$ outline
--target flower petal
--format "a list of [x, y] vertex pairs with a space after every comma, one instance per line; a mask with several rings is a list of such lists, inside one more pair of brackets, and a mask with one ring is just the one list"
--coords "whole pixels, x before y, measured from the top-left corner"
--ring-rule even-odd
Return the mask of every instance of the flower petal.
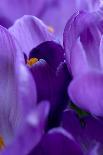
[[35, 110], [34, 110], [29, 114], [27, 118], [25, 118], [26, 120], [24, 127], [16, 136], [13, 142], [7, 147], [5, 149], [2, 153], [2, 155], [8, 155], [8, 154], [12, 155], [17, 154], [21, 155], [28, 154], [39, 142], [44, 132], [45, 124], [49, 111], [49, 103], [45, 101], [44, 101], [40, 103]]
[[[72, 74], [77, 76], [79, 72], [79, 75], [84, 73], [89, 69], [93, 68], [98, 69], [100, 69], [100, 55], [99, 51], [100, 37], [100, 32], [98, 27], [100, 15], [101, 14], [93, 13], [78, 12], [74, 14], [68, 22], [65, 28], [64, 35], [64, 45], [66, 53], [67, 61], [69, 70], [71, 70]], [[81, 28], [81, 24], [83, 21], [84, 23]]]
[[76, 140], [77, 139], [80, 138], [80, 134], [82, 138], [82, 133], [83, 135], [82, 130], [82, 129], [79, 118], [77, 117], [76, 112], [70, 109], [68, 109], [64, 111], [63, 114], [62, 119], [61, 126], [74, 136]]
[[33, 76], [36, 83], [37, 90], [38, 102], [44, 100], [48, 100], [50, 103], [50, 108], [51, 116], [49, 123], [50, 121], [50, 126], [54, 124], [54, 122], [56, 123], [61, 112], [64, 108], [66, 106], [68, 97], [66, 93], [68, 84], [69, 84], [70, 78], [68, 74], [68, 72], [67, 68], [65, 64], [61, 64], [58, 68], [58, 69], [57, 73], [54, 72], [45, 60], [41, 59], [38, 62], [31, 67], [30, 66], [30, 71], [31, 71]]
[[85, 109], [86, 110], [92, 114], [98, 115], [99, 116], [103, 116], [103, 94], [102, 96], [103, 88], [103, 74], [100, 72], [90, 72], [88, 73], [87, 73], [80, 77], [74, 79], [71, 83], [68, 90], [69, 95], [73, 102], [74, 103], [81, 108]]
[[[30, 110], [32, 108], [30, 107], [35, 107], [36, 97], [36, 92], [34, 80], [32, 78], [30, 74], [25, 67], [21, 61], [21, 58], [16, 54], [18, 53], [16, 48], [12, 37], [6, 29], [0, 26], [0, 79], [1, 83], [0, 90], [0, 135], [2, 135], [5, 140], [5, 143], [9, 143], [10, 140], [11, 142], [12, 137], [17, 129], [21, 123], [24, 118], [22, 117], [26, 116], [26, 112]], [[28, 107], [27, 110], [24, 104]], [[31, 87], [33, 91], [31, 94]], [[26, 84], [26, 83], [30, 81], [30, 83]], [[27, 94], [30, 94], [30, 96], [27, 96]], [[24, 75], [25, 73], [25, 77]]]
[[39, 19], [35, 17], [31, 16], [27, 15], [29, 16], [25, 16], [16, 21], [14, 25], [9, 29], [10, 33], [15, 36], [15, 37], [21, 46], [22, 47], [22, 51], [27, 55], [29, 55], [29, 52], [35, 47], [39, 44], [45, 41], [53, 40], [53, 37], [51, 32], [49, 32], [49, 30], [48, 26], [47, 26]]
[[56, 128], [51, 130], [44, 136], [44, 137], [42, 141], [40, 143], [30, 154], [31, 155], [33, 154], [38, 155], [55, 155], [53, 154], [60, 155], [70, 155], [68, 154], [73, 155], [82, 155], [82, 152], [79, 146], [75, 141], [71, 135], [62, 128]]
[[[80, 144], [82, 149], [84, 153], [85, 155], [85, 153], [89, 155], [90, 155], [89, 153], [93, 154], [94, 155], [93, 153], [94, 153], [99, 149], [103, 151], [102, 149], [103, 147], [103, 139], [102, 135], [103, 127], [103, 120], [99, 119], [100, 118], [93, 117], [90, 115], [88, 115], [84, 117], [78, 117], [76, 112], [72, 110], [68, 109], [65, 111], [64, 111], [62, 120], [62, 124], [61, 124], [63, 127], [65, 129], [75, 137], [76, 141]], [[97, 145], [98, 144], [100, 145]]]

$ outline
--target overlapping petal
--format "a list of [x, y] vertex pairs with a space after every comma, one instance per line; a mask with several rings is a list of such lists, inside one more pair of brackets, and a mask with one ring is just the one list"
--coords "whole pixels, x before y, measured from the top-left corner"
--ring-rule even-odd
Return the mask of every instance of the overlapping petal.
[[69, 87], [69, 90], [68, 91], [71, 98], [74, 103], [78, 106], [88, 111], [93, 114], [101, 116], [103, 115], [103, 94], [102, 96], [103, 88], [103, 74], [101, 73], [92, 72], [85, 74], [80, 77], [81, 78], [76, 78], [76, 79], [72, 81]]
[[85, 116], [83, 117], [79, 117], [75, 111], [68, 109], [65, 111], [64, 111], [61, 126], [74, 136], [76, 140], [81, 146], [81, 148], [84, 153], [85, 154], [92, 155], [96, 153], [98, 153], [95, 155], [102, 155], [103, 151], [103, 139], [102, 135], [103, 125], [103, 121], [99, 118], [94, 117], [90, 115]]
[[[93, 68], [99, 68], [100, 66], [100, 55], [99, 51], [100, 39], [101, 36], [98, 28], [99, 18], [101, 16], [91, 13], [82, 12], [78, 12], [74, 14], [68, 22], [65, 28], [64, 35], [64, 45], [66, 53], [67, 61], [69, 70], [71, 70], [73, 75], [78, 75], [77, 71], [79, 71], [79, 74], [81, 74], [85, 72], [92, 67]], [[81, 28], [81, 24], [83, 21], [84, 23]]]
[[46, 101], [41, 102], [34, 110], [32, 110], [25, 119], [25, 123], [22, 130], [20, 130], [14, 139], [13, 143], [12, 143], [8, 146], [6, 147], [4, 151], [1, 152], [1, 155], [8, 155], [8, 154], [12, 155], [16, 154], [14, 155], [23, 155], [27, 154], [38, 144], [41, 139], [42, 135], [43, 137], [46, 122], [49, 111], [49, 103]]
[[[102, 108], [103, 110], [102, 95], [102, 34], [98, 26], [99, 25], [101, 21], [101, 16], [99, 11], [93, 13], [79, 12], [75, 13], [68, 22], [65, 29], [64, 34], [64, 45], [66, 54], [67, 62], [68, 67], [73, 77], [73, 81], [71, 83], [69, 87], [69, 92], [68, 90], [69, 95], [74, 103], [75, 104], [80, 107], [96, 115], [103, 115]], [[84, 24], [81, 28], [81, 25], [80, 25], [84, 20]]]
[[57, 128], [50, 130], [44, 137], [42, 141], [40, 143], [30, 154], [31, 155], [33, 154], [38, 155], [55, 155], [53, 154], [61, 155], [65, 155], [63, 154], [68, 155], [68, 154], [75, 155], [82, 155], [82, 152], [79, 145], [77, 144], [73, 138], [67, 131], [62, 128]]
[[[34, 81], [29, 73], [25, 67], [22, 60], [17, 54], [18, 53], [14, 42], [12, 37], [6, 29], [0, 26], [0, 82], [1, 80], [0, 92], [0, 134], [4, 139], [5, 143], [8, 144], [11, 140], [13, 136], [18, 128], [19, 125], [19, 127], [23, 126], [21, 124], [27, 114], [25, 113], [31, 109], [31, 107], [35, 107], [36, 97], [36, 90]], [[31, 93], [29, 100], [27, 97], [28, 92], [29, 94]], [[33, 90], [32, 94], [31, 92], [31, 87]], [[24, 75], [25, 73], [25, 77]], [[28, 81], [28, 85], [27, 83]]]
[[50, 32], [49, 27], [44, 24], [41, 20], [33, 16], [28, 16], [30, 15], [26, 16], [25, 16], [17, 20], [15, 23], [9, 30], [12, 35], [15, 36], [15, 37], [22, 48], [23, 52], [28, 56], [30, 51], [35, 47], [41, 43], [45, 41], [50, 41], [54, 39], [52, 38], [54, 38], [52, 33]]
[[[51, 109], [51, 120], [53, 116], [56, 123], [58, 117], [65, 106], [66, 105], [67, 97], [68, 99], [67, 94], [65, 94], [66, 89], [67, 91], [67, 86], [69, 82], [69, 77], [67, 69], [65, 64], [63, 64], [58, 68], [57, 75], [56, 75], [55, 71], [51, 68], [45, 60], [41, 59], [38, 62], [31, 67], [30, 66], [30, 70], [33, 76], [36, 83], [37, 90], [38, 102], [42, 100], [49, 100]], [[49, 124], [52, 125], [52, 123]]]

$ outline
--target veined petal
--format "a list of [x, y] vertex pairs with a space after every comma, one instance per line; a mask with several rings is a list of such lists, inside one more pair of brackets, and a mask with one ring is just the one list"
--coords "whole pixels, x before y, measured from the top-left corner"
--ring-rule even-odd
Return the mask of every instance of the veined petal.
[[65, 130], [62, 128], [55, 128], [51, 130], [44, 136], [44, 137], [40, 143], [29, 155], [35, 154], [36, 155], [55, 155], [53, 154], [60, 155], [70, 155], [68, 154], [73, 155], [82, 155], [82, 151], [81, 151], [80, 147], [73, 138], [71, 134], [70, 134]]
[[[66, 93], [65, 92], [67, 91], [67, 87], [69, 83], [69, 77], [67, 69], [68, 68], [64, 65], [66, 64], [61, 64], [61, 65], [58, 69], [57, 73], [55, 73], [45, 60], [41, 59], [37, 62], [31, 68], [30, 66], [30, 70], [34, 78], [36, 84], [37, 90], [38, 102], [44, 100], [48, 100], [50, 103], [51, 120], [54, 117], [57, 122], [58, 117], [65, 106], [67, 99], [68, 98]], [[50, 125], [52, 124], [51, 122]]]
[[28, 16], [30, 15], [26, 16], [25, 16], [16, 21], [14, 25], [9, 29], [10, 33], [15, 36], [15, 37], [21, 46], [22, 47], [22, 51], [28, 56], [30, 51], [39, 44], [45, 41], [48, 41], [53, 40], [53, 36], [51, 32], [48, 31], [50, 31], [48, 26], [47, 26], [39, 19], [33, 16]]
[[86, 73], [80, 77], [75, 78], [70, 84], [69, 87], [68, 91], [69, 95], [73, 102], [74, 103], [81, 108], [85, 109], [85, 110], [90, 112], [92, 114], [99, 116], [103, 116], [103, 94], [102, 96], [103, 88], [103, 74], [100, 72], [90, 72]]
[[2, 155], [8, 155], [8, 154], [12, 155], [16, 154], [14, 155], [22, 155], [29, 154], [30, 151], [38, 144], [41, 139], [42, 135], [43, 137], [46, 122], [49, 111], [49, 103], [46, 101], [41, 102], [33, 111], [32, 109], [32, 111], [25, 119], [25, 123], [22, 130], [19, 131], [11, 145], [10, 145], [7, 147], [5, 149], [1, 154]]
[[[78, 12], [74, 14], [68, 22], [65, 28], [64, 35], [64, 45], [66, 53], [67, 62], [69, 70], [71, 70], [73, 76], [75, 75], [77, 76], [79, 72], [79, 75], [84, 73], [89, 69], [100, 69], [100, 55], [99, 51], [100, 39], [101, 34], [98, 27], [99, 19], [99, 14], [93, 13]], [[82, 21], [84, 24], [81, 26]]]
[[[26, 69], [22, 62], [20, 62], [20, 60], [16, 53], [18, 53], [16, 48], [12, 37], [6, 29], [0, 26], [0, 79], [1, 83], [0, 90], [0, 135], [4, 138], [5, 144], [9, 143], [11, 140], [18, 126], [21, 127], [21, 123], [24, 118], [22, 117], [26, 116], [25, 109], [27, 113], [27, 110], [24, 108], [27, 106], [29, 112], [31, 105], [33, 108], [33, 103], [35, 107], [36, 98], [36, 94], [35, 85], [34, 81], [29, 73]], [[28, 92], [30, 95], [31, 91], [31, 88], [34, 88], [34, 90], [30, 96], [31, 98], [30, 97], [27, 101], [27, 96]], [[27, 84], [26, 83], [26, 82], [31, 82]], [[25, 76], [23, 75], [24, 73], [25, 75]], [[22, 69], [22, 74], [21, 72]], [[17, 71], [18, 69], [18, 73]]]

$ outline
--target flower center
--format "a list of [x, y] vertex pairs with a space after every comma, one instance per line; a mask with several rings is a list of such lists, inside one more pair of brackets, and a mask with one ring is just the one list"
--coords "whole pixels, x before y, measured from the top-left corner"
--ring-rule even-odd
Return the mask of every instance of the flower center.
[[30, 67], [31, 66], [37, 62], [39, 60], [36, 58], [32, 58], [28, 60], [27, 59], [27, 63]]
[[4, 149], [5, 145], [4, 140], [2, 136], [0, 136], [0, 150]]

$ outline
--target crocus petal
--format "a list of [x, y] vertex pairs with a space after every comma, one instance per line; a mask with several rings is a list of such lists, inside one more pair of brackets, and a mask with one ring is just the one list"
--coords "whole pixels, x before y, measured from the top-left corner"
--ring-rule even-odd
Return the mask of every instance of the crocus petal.
[[19, 0], [9, 0], [11, 1], [7, 0], [1, 0], [0, 7], [0, 8], [2, 12], [5, 16], [6, 17], [12, 21], [12, 22], [18, 18], [19, 18], [24, 15], [26, 14], [26, 15], [28, 14], [35, 15], [37, 16], [40, 12], [45, 3], [45, 1], [44, 0], [40, 0], [36, 1], [36, 4], [34, 0], [29, 1], [27, 0], [21, 0], [23, 1]]
[[[103, 127], [103, 120], [102, 120], [99, 118], [94, 117], [90, 115], [85, 116], [80, 118], [75, 111], [70, 109], [66, 109], [63, 113], [62, 122], [61, 121], [61, 126], [74, 136], [76, 140], [80, 141], [82, 143], [87, 143], [91, 145], [93, 142], [97, 142], [103, 144], [103, 139], [102, 135]], [[84, 121], [84, 125], [83, 123]]]
[[70, 109], [66, 109], [63, 113], [62, 117], [61, 126], [65, 129], [75, 137], [75, 139], [78, 139], [80, 136], [80, 134], [82, 138], [82, 133], [83, 135], [82, 130], [82, 129], [79, 118], [77, 116], [76, 112]]
[[[17, 53], [18, 53], [16, 48], [12, 37], [6, 29], [0, 26], [0, 82], [1, 80], [0, 92], [0, 135], [2, 135], [5, 140], [5, 143], [8, 143], [11, 139], [17, 128], [21, 123], [24, 115], [25, 117], [26, 115], [25, 110], [24, 106], [25, 107], [24, 103], [27, 104], [28, 110], [30, 110], [29, 108], [34, 105], [35, 107], [36, 95], [35, 85], [34, 81], [29, 73], [17, 55]], [[30, 96], [29, 100], [25, 100], [27, 99], [27, 94], [29, 93], [30, 95], [31, 91], [31, 88], [34, 88], [34, 90]], [[31, 82], [27, 84], [25, 83], [28, 82], [31, 80]], [[24, 73], [25, 75], [25, 76], [23, 75]], [[21, 74], [16, 74], [19, 73]]]
[[[66, 93], [68, 84], [69, 84], [70, 78], [68, 74], [68, 72], [67, 68], [65, 64], [61, 64], [58, 68], [58, 70], [56, 74], [54, 70], [52, 70], [52, 69], [45, 60], [41, 59], [38, 62], [31, 67], [30, 66], [30, 70], [34, 78], [37, 88], [37, 90], [38, 102], [42, 100], [49, 100], [51, 109], [51, 119], [54, 118], [55, 122], [57, 121], [58, 117], [58, 116], [64, 108], [67, 103], [67, 98], [68, 98]], [[49, 121], [52, 122], [52, 121], [53, 120]], [[50, 124], [52, 124], [51, 122]]]
[[[75, 74], [75, 76], [82, 74], [87, 71], [87, 70], [92, 68], [92, 69], [96, 67], [96, 68], [100, 68], [100, 55], [99, 50], [100, 38], [100, 34], [98, 26], [99, 20], [99, 14], [93, 13], [78, 12], [74, 14], [68, 22], [65, 28], [64, 35], [64, 45], [66, 53], [67, 62], [69, 70], [71, 70], [73, 77]], [[83, 26], [79, 25], [83, 22], [84, 22]]]
[[69, 87], [68, 92], [72, 100], [75, 104], [81, 108], [82, 108], [88, 111], [93, 114], [103, 116], [103, 94], [102, 96], [103, 88], [103, 74], [100, 72], [90, 72], [88, 73], [87, 73], [80, 77], [74, 79], [71, 83]]
[[86, 28], [84, 30], [81, 34], [80, 37], [81, 42], [85, 51], [88, 61], [90, 67], [91, 66], [93, 68], [98, 68], [96, 69], [100, 68], [100, 54], [99, 52], [100, 38], [101, 37], [98, 27], [96, 27], [95, 22], [97, 21], [95, 21], [92, 23]]
[[[77, 45], [76, 43], [78, 36], [79, 33], [83, 30], [84, 26], [81, 28], [80, 24], [78, 27], [76, 20], [77, 22], [77, 19], [81, 20], [81, 19], [85, 18], [85, 14], [82, 12], [78, 12], [74, 14], [71, 18], [66, 25], [64, 32], [64, 37], [63, 35], [64, 40], [63, 43], [64, 41], [64, 46], [66, 54], [67, 64], [69, 69], [72, 73], [72, 75], [76, 75], [78, 73], [75, 71], [79, 70], [80, 72], [84, 72], [85, 69], [86, 71], [87, 65], [87, 64], [85, 56], [83, 53], [84, 53], [82, 47], [80, 45], [80, 41], [77, 42]], [[79, 21], [78, 24], [82, 22], [80, 21]], [[81, 67], [84, 66], [83, 68]]]
[[9, 29], [10, 33], [15, 36], [15, 37], [21, 46], [22, 48], [22, 50], [27, 56], [31, 50], [39, 44], [45, 41], [53, 40], [53, 37], [51, 32], [49, 32], [49, 30], [48, 26], [45, 25], [42, 21], [35, 17], [31, 16], [27, 15], [29, 16], [25, 16], [16, 21], [14, 25]]
[[98, 145], [94, 146], [89, 152], [88, 155], [99, 155], [98, 152]]
[[44, 129], [46, 121], [49, 111], [49, 103], [45, 101], [44, 101], [40, 103], [35, 110], [34, 110], [29, 114], [27, 118], [24, 119], [26, 119], [24, 127], [18, 134], [15, 138], [15, 139], [12, 144], [7, 147], [6, 148], [1, 154], [2, 155], [8, 155], [8, 154], [12, 155], [16, 154], [14, 155], [24, 155], [29, 153], [39, 142], [44, 132]]
[[44, 59], [49, 65], [53, 70], [57, 70], [57, 66], [58, 67], [60, 63], [64, 61], [64, 51], [62, 47], [60, 46], [62, 45], [60, 45], [55, 42], [51, 41], [46, 41], [48, 42], [44, 42], [35, 48], [30, 52], [29, 57], [30, 58], [34, 57], [38, 59]]
[[48, 97], [51, 98], [53, 97], [49, 96], [53, 93], [54, 95], [53, 91], [53, 89], [51, 94], [48, 92], [51, 92], [53, 82], [52, 83], [52, 79], [54, 81], [55, 80], [55, 76], [53, 75], [55, 75], [51, 70], [51, 69], [48, 64], [47, 64], [45, 60], [41, 59], [39, 61], [30, 68], [30, 72], [31, 71], [35, 81], [36, 82], [38, 101], [39, 103], [42, 99], [43, 100], [47, 99], [48, 101]]
[[91, 117], [86, 117], [84, 120], [86, 123], [84, 130], [84, 133], [85, 137], [84, 135], [85, 140], [89, 141], [89, 139], [92, 143], [92, 141], [99, 142], [97, 143], [103, 144], [103, 133], [102, 135], [103, 127], [103, 120], [99, 119], [101, 118]]
[[75, 141], [71, 135], [62, 128], [56, 128], [51, 130], [44, 136], [44, 138], [43, 139], [37, 147], [32, 151], [30, 155], [34, 154], [37, 155], [55, 155], [53, 154], [60, 155], [70, 155], [68, 154], [73, 155], [82, 155], [82, 152], [79, 146]]
[[79, 117], [76, 112], [70, 109], [66, 109], [63, 114], [62, 120], [61, 124], [64, 129], [65, 129], [75, 137], [76, 141], [80, 144], [81, 148], [85, 154], [91, 155], [95, 155], [92, 153], [97, 153], [98, 151], [98, 154], [96, 155], [99, 155], [98, 149], [103, 152], [102, 147], [103, 149], [103, 139], [102, 135], [103, 127], [103, 120], [102, 120], [99, 118], [94, 117], [90, 115], [85, 116], [83, 117]]
[[99, 9], [97, 8], [99, 8], [101, 4], [101, 0], [90, 0], [92, 1], [87, 0], [81, 1], [83, 0], [77, 0], [78, 6], [80, 9], [84, 10], [88, 11], [87, 10], [91, 12], [91, 11], [95, 11]]
[[100, 61], [101, 69], [103, 69], [103, 35], [101, 38], [99, 50], [100, 50]]

